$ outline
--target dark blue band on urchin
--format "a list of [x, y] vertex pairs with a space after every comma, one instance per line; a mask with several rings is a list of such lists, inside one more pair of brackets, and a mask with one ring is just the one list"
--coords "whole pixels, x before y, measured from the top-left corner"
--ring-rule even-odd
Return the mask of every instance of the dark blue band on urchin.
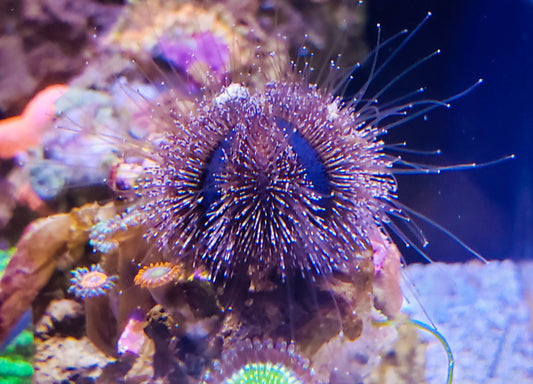
[[277, 124], [288, 136], [290, 146], [298, 157], [298, 162], [304, 167], [308, 180], [313, 184], [313, 190], [321, 197], [316, 203], [325, 210], [331, 207], [332, 199], [332, 187], [326, 170], [318, 153], [304, 137], [294, 127], [291, 123], [279, 118], [275, 120]]
[[216, 201], [220, 200], [221, 194], [216, 185], [216, 174], [220, 172], [225, 162], [223, 147], [221, 142], [215, 150], [206, 167], [200, 185], [201, 186], [202, 204], [203, 208], [207, 211]]
[[[295, 129], [291, 123], [283, 119], [276, 119], [277, 126], [286, 133], [291, 147], [296, 154], [299, 162], [303, 167], [307, 176], [307, 180], [311, 182], [313, 190], [320, 196], [315, 202], [323, 211], [315, 213], [324, 218], [326, 210], [331, 207], [332, 199], [332, 187], [325, 168], [317, 152], [305, 138]], [[230, 147], [234, 137], [235, 132], [233, 129], [217, 146], [207, 163], [201, 182], [201, 194], [203, 198], [202, 205], [207, 212], [221, 197], [221, 192], [217, 185], [217, 175], [221, 174], [226, 163]]]
[[202, 207], [207, 211], [215, 203], [221, 199], [221, 193], [217, 185], [217, 175], [220, 175], [226, 163], [229, 150], [234, 135], [234, 131], [231, 131], [218, 145], [213, 152], [212, 156], [209, 159], [205, 168], [203, 176], [200, 183], [202, 199]]

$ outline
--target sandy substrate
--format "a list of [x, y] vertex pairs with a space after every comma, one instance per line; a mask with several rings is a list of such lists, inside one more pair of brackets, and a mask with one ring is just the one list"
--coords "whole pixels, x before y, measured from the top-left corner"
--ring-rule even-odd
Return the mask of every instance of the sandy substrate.
[[[425, 310], [451, 346], [455, 360], [454, 384], [485, 383], [489, 384], [504, 383], [520, 384], [533, 383], [533, 262], [529, 262], [517, 264], [510, 261], [489, 263], [485, 265], [479, 262], [473, 262], [466, 264], [448, 264], [436, 263], [429, 265], [411, 265], [404, 270], [403, 290], [406, 297], [403, 311], [425, 323], [429, 323]], [[435, 338], [428, 334], [427, 372], [426, 377], [429, 383], [445, 383], [447, 366], [447, 358], [442, 346]]]

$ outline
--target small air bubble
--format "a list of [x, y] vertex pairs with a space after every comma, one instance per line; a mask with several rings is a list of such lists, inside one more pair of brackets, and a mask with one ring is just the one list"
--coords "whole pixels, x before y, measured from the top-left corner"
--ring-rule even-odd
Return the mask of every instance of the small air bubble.
[[423, 116], [424, 121], [427, 121], [428, 120], [428, 116], [426, 115]]

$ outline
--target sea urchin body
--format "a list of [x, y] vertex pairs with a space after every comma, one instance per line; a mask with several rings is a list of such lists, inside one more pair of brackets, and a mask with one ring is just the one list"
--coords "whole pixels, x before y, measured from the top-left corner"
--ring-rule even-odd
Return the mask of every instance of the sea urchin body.
[[346, 106], [329, 92], [300, 81], [270, 81], [264, 89], [252, 90], [242, 84], [232, 83], [213, 96], [204, 96], [190, 113], [182, 114], [175, 111], [172, 116], [174, 123], [158, 146], [153, 167], [147, 169], [147, 175], [138, 192], [143, 199], [142, 208], [148, 215], [152, 235], [157, 238], [159, 249], [171, 258], [193, 257], [194, 263], [206, 264], [215, 280], [221, 273], [227, 279], [240, 271], [260, 279], [274, 270], [283, 277], [290, 273], [315, 276], [349, 268], [353, 259], [369, 246], [368, 236], [383, 220], [388, 208], [386, 201], [397, 188], [391, 170], [393, 160], [383, 153], [383, 143], [377, 139], [379, 130], [365, 124], [350, 105]]

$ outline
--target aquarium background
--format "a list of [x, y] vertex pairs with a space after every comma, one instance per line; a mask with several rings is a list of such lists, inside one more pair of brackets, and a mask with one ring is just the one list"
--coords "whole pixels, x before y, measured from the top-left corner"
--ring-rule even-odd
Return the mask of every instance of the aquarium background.
[[[450, 110], [440, 108], [394, 129], [384, 139], [391, 143], [407, 141], [409, 148], [421, 151], [442, 150], [441, 156], [405, 155], [408, 160], [438, 166], [493, 161], [515, 153], [516, 159], [487, 167], [439, 174], [399, 177], [401, 202], [447, 228], [489, 259], [531, 259], [532, 218], [531, 131], [532, 113], [528, 96], [533, 90], [530, 22], [533, 18], [533, 4], [525, 1], [395, 1], [365, 0], [368, 17], [366, 39], [369, 47], [376, 46], [376, 24], [381, 23], [383, 40], [406, 28], [414, 28], [421, 23], [428, 11], [434, 13], [373, 83], [374, 92], [385, 86], [406, 68], [441, 48], [442, 53], [399, 80], [379, 102], [387, 103], [422, 86], [427, 87], [426, 99], [443, 100], [470, 88], [481, 76], [486, 82], [454, 102]], [[529, 382], [533, 374], [530, 312], [532, 263], [505, 262], [414, 265], [402, 269], [403, 310], [410, 318], [436, 325], [456, 355], [456, 382]], [[47, 383], [40, 379], [51, 372], [49, 383], [76, 376], [80, 380], [95, 381], [103, 369], [122, 377], [127, 370], [134, 377], [142, 371], [131, 368], [129, 357], [120, 364], [104, 357], [94, 364], [89, 358], [103, 355], [97, 348], [109, 350], [128, 348], [129, 325], [136, 326], [136, 340], [154, 339], [166, 347], [178, 327], [156, 308], [145, 322], [137, 313], [129, 314], [127, 309], [146, 305], [146, 311], [159, 299], [171, 311], [182, 298], [181, 294], [155, 298], [149, 288], [141, 287], [130, 295], [114, 294], [117, 301], [122, 300], [126, 326], [113, 331], [114, 322], [103, 318], [79, 298], [74, 301], [75, 288], [68, 287], [69, 269], [74, 269], [74, 285], [85, 272], [82, 266], [105, 261], [103, 256], [91, 253], [85, 239], [75, 246], [85, 255], [78, 265], [68, 259], [61, 265], [54, 246], [41, 247], [33, 260], [25, 257], [30, 241], [19, 243], [18, 255], [0, 291], [17, 293], [35, 287], [35, 295], [26, 299], [23, 310], [32, 305], [37, 315], [35, 363], [37, 382]], [[229, 325], [249, 338], [258, 328], [273, 337], [261, 321], [277, 330], [279, 323], [270, 313], [305, 313], [301, 310], [293, 311], [290, 297], [279, 289], [278, 296], [256, 291], [264, 300], [248, 292], [241, 301], [253, 304], [271, 301], [275, 310], [225, 311], [236, 319]], [[328, 297], [304, 330], [314, 337], [302, 337], [309, 345], [322, 328], [322, 314], [339, 312], [326, 305], [338, 297], [361, 306], [354, 311], [348, 305], [348, 320], [353, 313], [372, 316], [371, 292], [379, 293], [380, 281], [373, 286], [354, 284], [347, 289], [333, 284], [312, 297]], [[464, 261], [473, 257], [441, 231], [418, 220], [431, 245], [425, 251], [428, 257], [438, 261]], [[216, 293], [196, 273], [193, 293], [205, 293], [203, 301], [185, 294], [194, 305], [191, 314], [205, 306], [205, 315], [180, 322], [193, 331], [201, 328], [217, 334], [219, 324], [203, 322], [218, 310]], [[204, 350], [189, 343], [194, 334], [180, 334], [179, 353], [163, 349], [160, 356], [175, 356], [177, 365], [187, 361], [187, 375], [200, 375]], [[447, 373], [443, 348], [429, 333], [426, 370], [429, 383], [442, 383]], [[66, 226], [74, 233], [104, 234], [126, 220], [73, 223], [75, 215], [69, 215]], [[43, 279], [44, 289], [37, 279], [29, 278], [18, 265], [33, 265], [46, 257], [55, 272]], [[122, 336], [115, 349], [115, 341], [70, 337], [89, 332], [81, 323]], [[8, 0], [10, 12], [0, 12], [0, 24], [6, 14], [5, 32], [18, 23], [15, 10], [23, 4], [37, 4], [32, 0]], [[53, 312], [45, 311], [51, 297], [68, 306], [69, 318], [56, 321]], [[391, 275], [392, 285], [380, 294], [393, 304], [400, 293], [395, 275]], [[167, 358], [138, 358], [152, 376], [151, 366], [166, 364]], [[144, 327], [169, 324], [168, 333], [145, 335]], [[144, 253], [143, 241], [132, 236], [126, 250], [138, 248], [139, 261]], [[329, 352], [322, 355], [322, 361], [336, 368], [340, 349], [335, 348], [335, 360]], [[61, 26], [77, 28], [76, 21], [84, 23], [77, 10]], [[349, 356], [357, 356], [366, 371], [372, 367], [365, 355], [344, 349]], [[367, 326], [372, 341], [367, 355], [377, 357], [375, 337]], [[424, 261], [420, 254], [405, 252], [407, 261]], [[136, 281], [127, 268], [121, 278], [129, 285]], [[79, 28], [81, 39], [93, 33], [93, 28]], [[78, 323], [69, 334], [56, 331], [69, 328], [73, 318]], [[53, 228], [57, 215], [50, 214], [46, 228]], [[299, 294], [294, 302], [298, 305], [305, 304], [305, 295]], [[29, 216], [16, 227], [21, 230], [33, 218]], [[360, 382], [339, 378], [333, 384]], [[59, 230], [58, 242], [70, 244]], [[19, 112], [15, 109], [2, 111], [6, 117]], [[106, 298], [97, 306], [106, 309], [110, 302]], [[29, 235], [39, 234], [39, 227], [33, 225]], [[76, 63], [78, 57], [64, 59], [61, 54], [60, 60]], [[166, 305], [165, 297], [174, 297], [176, 302]], [[385, 59], [391, 52], [387, 47], [381, 51]], [[354, 283], [372, 281], [367, 278], [353, 279]], [[367, 277], [375, 272], [373, 268], [366, 268]], [[58, 5], [64, 1], [42, 0]], [[129, 257], [122, 260], [128, 265], [133, 265]], [[288, 296], [289, 312], [283, 307]], [[103, 0], [108, 5], [123, 2]], [[359, 52], [352, 43], [350, 53]], [[320, 357], [312, 362], [320, 367]], [[15, 212], [19, 218], [27, 211]], [[67, 39], [65, 47], [74, 43]]]
[[[394, 129], [387, 137], [388, 142], [407, 141], [409, 148], [422, 150], [441, 149], [443, 155], [408, 157], [420, 162], [444, 165], [491, 161], [510, 154], [516, 154], [516, 159], [481, 169], [444, 173], [439, 175], [399, 176], [401, 201], [447, 228], [488, 259], [521, 259], [533, 257], [533, 195], [532, 182], [533, 108], [530, 100], [533, 90], [533, 2], [522, 0], [498, 1], [469, 0], [435, 1], [411, 0], [407, 1], [385, 0], [365, 1], [368, 11], [367, 38], [368, 46], [374, 46], [377, 38], [376, 23], [381, 23], [383, 37], [389, 37], [403, 28], [414, 28], [430, 10], [433, 15], [407, 46], [403, 49], [383, 76], [376, 80], [384, 84], [404, 68], [438, 48], [443, 52], [400, 81], [390, 96], [399, 96], [420, 86], [427, 86], [427, 98], [443, 99], [466, 89], [480, 78], [484, 78], [484, 84], [453, 103], [451, 110], [439, 109], [428, 114], [426, 119], [421, 118]], [[436, 229], [419, 222], [430, 242], [425, 251], [433, 260], [454, 262], [473, 257]], [[421, 261], [421, 257], [413, 252], [407, 252], [407, 261]]]

